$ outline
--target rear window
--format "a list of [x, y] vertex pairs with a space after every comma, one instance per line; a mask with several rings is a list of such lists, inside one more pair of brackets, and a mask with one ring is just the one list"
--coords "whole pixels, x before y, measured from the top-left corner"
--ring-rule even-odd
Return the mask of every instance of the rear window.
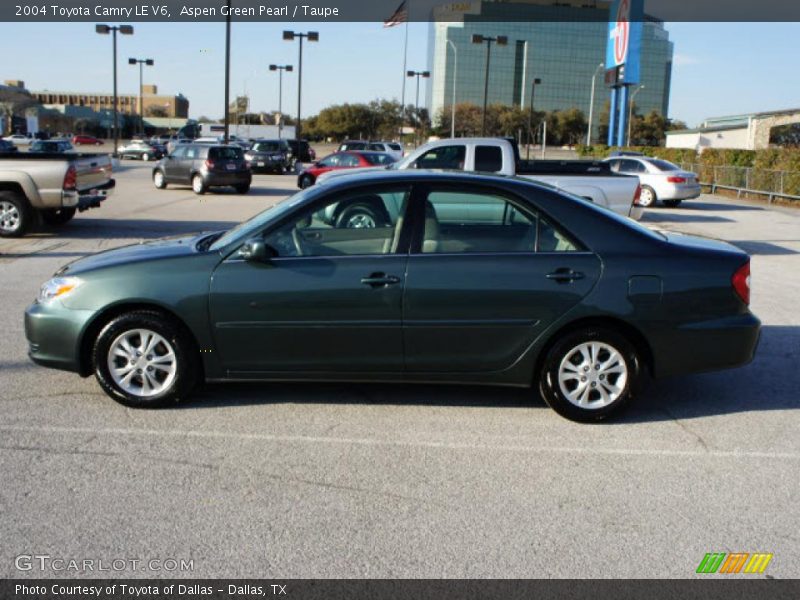
[[364, 159], [368, 162], [373, 165], [386, 165], [390, 164], [394, 162], [394, 158], [387, 154], [383, 153], [377, 153], [373, 154], [366, 154], [362, 155]]
[[650, 159], [646, 161], [661, 171], [674, 171], [679, 170], [679, 167], [667, 161], [659, 159]]
[[243, 155], [241, 148], [228, 146], [229, 147], [214, 147], [209, 149], [209, 158], [220, 160], [241, 160]]
[[395, 151], [402, 151], [402, 146], [401, 148], [400, 144], [395, 143], [391, 143], [387, 145], [389, 146], [389, 148]]
[[276, 152], [282, 150], [280, 142], [260, 142], [253, 145], [253, 150], [259, 152]]

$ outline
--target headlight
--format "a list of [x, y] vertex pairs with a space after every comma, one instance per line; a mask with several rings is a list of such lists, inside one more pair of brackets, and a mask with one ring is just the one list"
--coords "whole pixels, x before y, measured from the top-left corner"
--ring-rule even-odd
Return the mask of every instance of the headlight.
[[245, 159], [252, 162], [254, 155], [250, 153], [245, 153], [244, 156]]
[[55, 298], [62, 298], [69, 294], [82, 283], [81, 280], [75, 277], [54, 277], [41, 286], [37, 300], [41, 303], [47, 302]]

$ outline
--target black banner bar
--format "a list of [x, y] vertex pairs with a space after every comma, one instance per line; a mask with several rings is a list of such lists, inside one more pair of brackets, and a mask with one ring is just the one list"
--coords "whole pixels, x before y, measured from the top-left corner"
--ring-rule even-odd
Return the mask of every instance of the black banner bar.
[[107, 579], [31, 580], [12, 579], [0, 580], [0, 597], [4, 600], [86, 600], [91, 599], [184, 600], [201, 598], [211, 600], [253, 600], [257, 599], [326, 600], [552, 600], [560, 599], [591, 600], [603, 599], [626, 600], [795, 600], [800, 597], [800, 580], [747, 579], [740, 577], [711, 576], [707, 579], [689, 580], [333, 580], [152, 580], [143, 579], [111, 580]]

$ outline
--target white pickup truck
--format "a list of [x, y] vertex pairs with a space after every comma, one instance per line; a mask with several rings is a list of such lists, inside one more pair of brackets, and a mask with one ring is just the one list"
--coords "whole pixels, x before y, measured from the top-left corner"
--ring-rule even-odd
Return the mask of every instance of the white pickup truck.
[[[639, 220], [644, 209], [638, 205], [640, 190], [638, 177], [625, 176], [612, 172], [606, 163], [586, 160], [521, 160], [515, 140], [507, 138], [455, 138], [435, 141], [425, 144], [387, 168], [394, 169], [444, 169], [489, 172], [512, 176], [516, 175], [552, 185], [572, 194], [580, 196], [623, 215]], [[318, 178], [317, 182], [321, 183], [332, 178], [351, 174], [361, 169], [343, 169], [326, 173]]]
[[49, 225], [63, 225], [73, 218], [76, 212], [96, 207], [113, 191], [116, 182], [112, 178], [112, 163], [108, 154], [52, 153], [15, 153], [0, 156], [0, 237], [18, 237], [24, 235], [39, 218]]

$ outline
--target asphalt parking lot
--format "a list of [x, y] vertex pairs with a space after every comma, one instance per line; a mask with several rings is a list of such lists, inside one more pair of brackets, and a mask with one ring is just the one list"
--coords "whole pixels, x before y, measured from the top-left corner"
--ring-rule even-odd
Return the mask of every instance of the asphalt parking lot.
[[578, 425], [555, 415], [532, 391], [485, 388], [383, 385], [286, 384], [209, 386], [180, 408], [156, 411], [129, 410], [108, 399], [93, 380], [34, 366], [27, 360], [22, 314], [42, 283], [62, 264], [98, 250], [173, 234], [228, 227], [285, 197], [295, 189], [295, 177], [257, 175], [250, 194], [220, 193], [196, 197], [188, 187], [156, 191], [149, 180], [150, 165], [129, 161], [116, 173], [117, 193], [100, 209], [83, 213], [61, 230], [49, 229], [19, 240], [0, 240], [0, 577], [99, 576], [88, 571], [17, 571], [13, 560], [20, 554], [42, 554], [68, 559], [193, 559], [193, 572], [121, 571], [123, 576], [262, 577], [544, 578], [551, 577], [691, 577], [706, 552], [769, 552], [775, 555], [763, 577], [800, 578], [800, 310], [800, 211], [706, 195], [678, 209], [648, 209], [644, 220], [650, 224], [730, 240], [752, 254], [752, 308], [765, 324], [756, 360], [742, 369], [656, 381], [622, 419], [599, 425]]

